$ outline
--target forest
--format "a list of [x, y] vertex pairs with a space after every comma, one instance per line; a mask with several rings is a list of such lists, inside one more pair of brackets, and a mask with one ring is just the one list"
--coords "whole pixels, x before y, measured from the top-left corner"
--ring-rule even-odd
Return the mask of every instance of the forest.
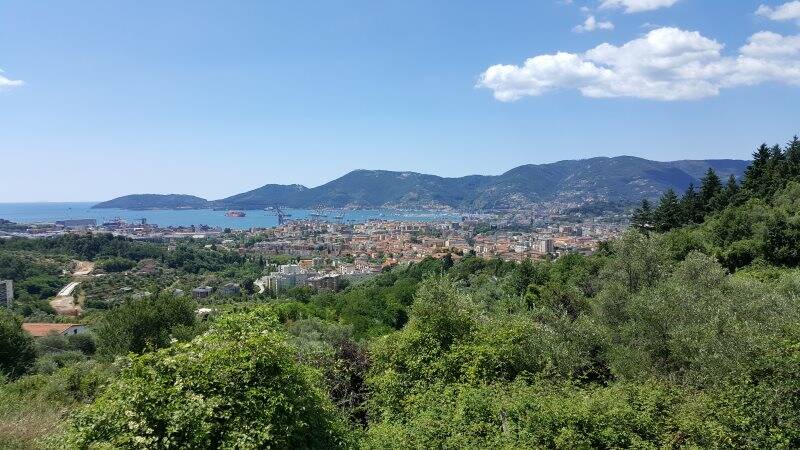
[[[629, 231], [591, 255], [567, 254], [556, 259], [516, 263], [454, 255], [395, 268], [336, 293], [297, 289], [275, 297], [246, 292], [213, 305], [214, 313], [204, 319], [195, 315], [196, 302], [173, 288], [201, 281], [250, 280], [268, 261], [257, 261], [197, 245], [167, 246], [102, 236], [0, 241], [0, 278], [17, 279], [23, 306], [0, 314], [0, 448], [109, 448], [142, 449], [195, 448], [355, 448], [371, 449], [484, 448], [800, 448], [800, 142], [796, 137], [784, 146], [759, 146], [743, 178], [722, 180], [710, 169], [700, 185], [680, 194], [668, 190], [655, 205], [645, 199], [635, 210]], [[87, 314], [91, 332], [70, 337], [50, 336], [33, 340], [20, 329], [23, 319], [51, 315], [43, 302], [63, 280], [58, 265], [76, 258], [102, 262], [110, 276], [153, 259], [165, 267], [161, 276], [147, 280], [149, 294], [104, 302], [117, 287], [96, 287], [98, 306]]]

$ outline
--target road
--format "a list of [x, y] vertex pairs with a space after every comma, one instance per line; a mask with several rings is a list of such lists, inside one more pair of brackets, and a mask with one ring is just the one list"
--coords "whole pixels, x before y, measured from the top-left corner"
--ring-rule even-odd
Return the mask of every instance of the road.
[[74, 289], [81, 283], [73, 281], [66, 285], [57, 295], [57, 297], [62, 297], [71, 296]]
[[76, 304], [75, 300], [72, 294], [77, 286], [81, 283], [81, 279], [86, 277], [91, 273], [94, 268], [94, 263], [87, 261], [76, 261], [76, 265], [72, 277], [74, 279], [58, 292], [57, 296], [50, 301], [50, 305], [58, 315], [78, 316], [81, 311], [80, 306]]

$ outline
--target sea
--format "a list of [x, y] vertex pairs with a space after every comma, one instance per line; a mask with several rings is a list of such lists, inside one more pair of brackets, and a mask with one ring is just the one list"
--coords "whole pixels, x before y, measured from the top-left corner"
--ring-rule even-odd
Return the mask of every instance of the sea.
[[[239, 218], [227, 217], [224, 211], [207, 209], [189, 210], [145, 210], [137, 211], [118, 209], [90, 209], [96, 202], [44, 202], [42, 203], [0, 203], [0, 218], [21, 224], [48, 223], [69, 219], [96, 219], [99, 224], [119, 218], [129, 222], [135, 222], [144, 219], [149, 223], [162, 227], [177, 226], [206, 225], [212, 227], [238, 229], [265, 228], [278, 226], [278, 219], [273, 211], [263, 210], [245, 210], [246, 217]], [[431, 221], [457, 221], [461, 218], [458, 214], [434, 211], [413, 211], [386, 209], [358, 210], [330, 210], [284, 209], [288, 220], [312, 219], [343, 223], [361, 223], [376, 219], [426, 222]]]

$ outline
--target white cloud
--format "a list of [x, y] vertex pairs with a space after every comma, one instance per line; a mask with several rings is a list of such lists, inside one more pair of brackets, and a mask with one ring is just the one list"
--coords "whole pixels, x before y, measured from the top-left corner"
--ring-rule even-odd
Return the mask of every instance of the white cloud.
[[591, 32], [597, 30], [614, 30], [614, 24], [608, 21], [602, 21], [598, 22], [594, 16], [590, 15], [582, 24], [578, 25], [573, 28], [573, 32], [579, 33], [586, 32]]
[[600, 7], [602, 9], [615, 9], [613, 8], [625, 9], [625, 13], [633, 13], [654, 10], [672, 6], [678, 2], [678, 0], [602, 0]]
[[718, 95], [721, 89], [773, 81], [800, 86], [800, 36], [784, 36], [769, 32], [762, 32], [752, 35], [737, 57], [722, 56], [723, 45], [696, 32], [685, 31], [675, 28], [659, 28], [621, 46], [604, 43], [582, 54], [562, 52], [530, 58], [522, 65], [493, 65], [482, 74], [477, 86], [493, 90], [496, 99], [503, 101], [514, 101], [526, 96], [537, 96], [557, 89], [577, 89], [585, 96], [594, 98], [627, 97], [668, 101], [698, 99]]
[[20, 86], [24, 84], [24, 82], [20, 80], [12, 80], [4, 76], [3, 77], [3, 72], [4, 71], [0, 70], [0, 89], [13, 87], [18, 86]]
[[783, 21], [796, 20], [800, 24], [800, 1], [797, 0], [791, 1], [774, 8], [766, 5], [760, 5], [756, 12], [757, 15], [763, 16], [771, 20], [778, 21]]

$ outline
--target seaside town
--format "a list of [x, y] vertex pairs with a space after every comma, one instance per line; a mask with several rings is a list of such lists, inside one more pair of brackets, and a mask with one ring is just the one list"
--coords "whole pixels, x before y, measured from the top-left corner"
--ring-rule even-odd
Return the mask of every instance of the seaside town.
[[[361, 223], [340, 223], [318, 219], [286, 221], [275, 227], [243, 230], [202, 226], [172, 227], [163, 228], [143, 220], [129, 223], [119, 218], [99, 225], [95, 219], [64, 220], [51, 223], [20, 225], [6, 221], [0, 225], [0, 239], [15, 237], [49, 237], [67, 234], [109, 234], [137, 240], [167, 243], [170, 249], [183, 240], [200, 241], [207, 247], [246, 256], [267, 258], [281, 255], [289, 258], [290, 263], [277, 266], [277, 270], [255, 281], [258, 290], [276, 292], [297, 286], [309, 286], [318, 289], [338, 290], [343, 285], [364, 279], [389, 267], [422, 261], [425, 257], [442, 258], [448, 255], [455, 260], [469, 254], [512, 261], [554, 259], [568, 253], [593, 254], [601, 242], [617, 237], [627, 225], [624, 215], [586, 218], [568, 217], [547, 221], [517, 213], [513, 215], [499, 214], [465, 215], [458, 221], [445, 220], [417, 221], [371, 220]], [[210, 287], [200, 286], [191, 293], [197, 298], [204, 298], [211, 293]], [[226, 289], [238, 289], [237, 285]]]

